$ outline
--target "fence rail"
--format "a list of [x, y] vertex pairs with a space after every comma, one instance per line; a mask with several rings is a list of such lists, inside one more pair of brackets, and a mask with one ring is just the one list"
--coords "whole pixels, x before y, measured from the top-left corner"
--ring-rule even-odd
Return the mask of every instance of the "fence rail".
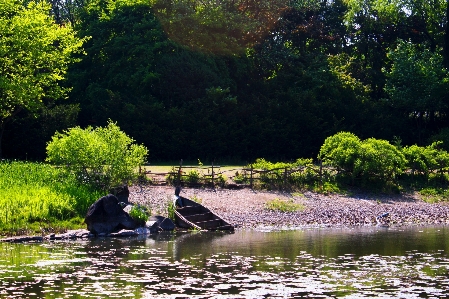
[[322, 165], [302, 166], [293, 168], [289, 167], [285, 167], [267, 170], [253, 168], [252, 165], [248, 167], [234, 168], [230, 169], [226, 166], [220, 165], [199, 166], [183, 165], [181, 160], [179, 165], [173, 166], [171, 171], [165, 172], [140, 171], [140, 173], [150, 179], [154, 185], [178, 185], [195, 187], [202, 186], [209, 186], [213, 188], [216, 186], [227, 186], [230, 188], [241, 188], [248, 187], [252, 189], [258, 184], [273, 189], [285, 189], [299, 183], [299, 184], [314, 180], [321, 184], [325, 176]]

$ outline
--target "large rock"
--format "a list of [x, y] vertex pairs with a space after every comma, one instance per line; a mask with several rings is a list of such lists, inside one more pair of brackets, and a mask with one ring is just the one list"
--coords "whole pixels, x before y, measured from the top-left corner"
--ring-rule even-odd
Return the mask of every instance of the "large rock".
[[160, 229], [160, 230], [167, 231], [172, 231], [175, 229], [175, 225], [171, 219], [161, 216], [153, 216], [149, 218], [149, 222], [155, 222]]
[[109, 195], [102, 197], [89, 207], [85, 219], [85, 223], [87, 224], [87, 228], [90, 232], [98, 235], [101, 234], [109, 234], [124, 229], [133, 230], [145, 224], [134, 220], [122, 208], [117, 197], [109, 193]]
[[124, 202], [122, 203], [128, 204], [129, 202], [129, 197], [130, 193], [127, 185], [123, 185], [114, 188], [110, 190], [110, 193], [116, 196], [119, 202]]

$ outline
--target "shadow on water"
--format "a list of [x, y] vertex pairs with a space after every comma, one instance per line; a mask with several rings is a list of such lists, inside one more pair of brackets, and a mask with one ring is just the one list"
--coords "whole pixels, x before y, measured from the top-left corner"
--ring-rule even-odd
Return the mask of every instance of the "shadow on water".
[[31, 244], [0, 243], [0, 298], [121, 298], [125, 296], [137, 298], [234, 298], [311, 297], [332, 298], [349, 296], [355, 297], [414, 298], [424, 297], [445, 298], [449, 293], [449, 229], [444, 226], [435, 227], [324, 229], [307, 229], [264, 232], [251, 230], [232, 233], [208, 232], [163, 233], [144, 237], [122, 238], [100, 238], [88, 240]]

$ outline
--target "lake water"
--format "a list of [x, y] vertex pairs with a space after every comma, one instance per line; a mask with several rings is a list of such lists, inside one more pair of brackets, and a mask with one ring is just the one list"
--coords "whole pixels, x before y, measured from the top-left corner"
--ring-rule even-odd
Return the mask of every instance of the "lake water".
[[111, 239], [105, 238], [78, 241], [50, 242], [31, 244], [0, 243], [0, 298], [242, 298], [449, 298], [449, 227], [439, 226], [435, 227], [328, 229], [313, 229], [274, 231], [237, 231], [233, 233], [211, 233], [195, 232], [159, 235], [136, 238]]

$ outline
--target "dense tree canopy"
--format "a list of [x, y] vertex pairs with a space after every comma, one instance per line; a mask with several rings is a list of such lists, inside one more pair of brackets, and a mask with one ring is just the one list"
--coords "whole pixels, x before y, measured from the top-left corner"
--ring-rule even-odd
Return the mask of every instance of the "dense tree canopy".
[[83, 39], [76, 38], [72, 29], [68, 26], [57, 26], [48, 14], [50, 6], [42, 2], [30, 2], [25, 5], [19, 0], [4, 0], [0, 5], [0, 145], [0, 158], [2, 154], [1, 147], [2, 134], [7, 123], [23, 109], [35, 112], [42, 108], [45, 99], [57, 99], [65, 96], [68, 90], [59, 84], [63, 80], [69, 65], [74, 59], [71, 54], [80, 50]]
[[[449, 37], [447, 1], [399, 0], [308, 0], [242, 1], [238, 0], [214, 1], [159, 0], [145, 1], [117, 0], [52, 0], [47, 12], [57, 24], [73, 24], [79, 39], [89, 38], [84, 47], [86, 55], [69, 70], [67, 83], [60, 88], [74, 87], [69, 96], [70, 106], [49, 108], [42, 113], [37, 124], [24, 112], [5, 135], [5, 152], [8, 156], [23, 157], [26, 152], [13, 149], [24, 129], [32, 123], [38, 127], [64, 129], [79, 112], [76, 124], [82, 126], [104, 126], [109, 119], [116, 121], [125, 132], [149, 148], [149, 160], [195, 159], [248, 161], [260, 157], [271, 159], [295, 159], [299, 157], [316, 157], [323, 142], [327, 137], [341, 131], [352, 132], [361, 138], [402, 139], [404, 144], [426, 145], [439, 138], [446, 138], [449, 120], [448, 59]], [[32, 138], [24, 136], [20, 138], [21, 148], [33, 149], [34, 158], [43, 158], [46, 148], [37, 145]], [[2, 59], [17, 50], [8, 45], [3, 47]], [[17, 10], [24, 11], [32, 8], [7, 0]], [[65, 122], [55, 126], [55, 119], [47, 115], [61, 115]], [[54, 31], [71, 28], [52, 24]], [[43, 133], [37, 137], [45, 140], [44, 130], [38, 129]], [[11, 69], [1, 74], [14, 74]]]

